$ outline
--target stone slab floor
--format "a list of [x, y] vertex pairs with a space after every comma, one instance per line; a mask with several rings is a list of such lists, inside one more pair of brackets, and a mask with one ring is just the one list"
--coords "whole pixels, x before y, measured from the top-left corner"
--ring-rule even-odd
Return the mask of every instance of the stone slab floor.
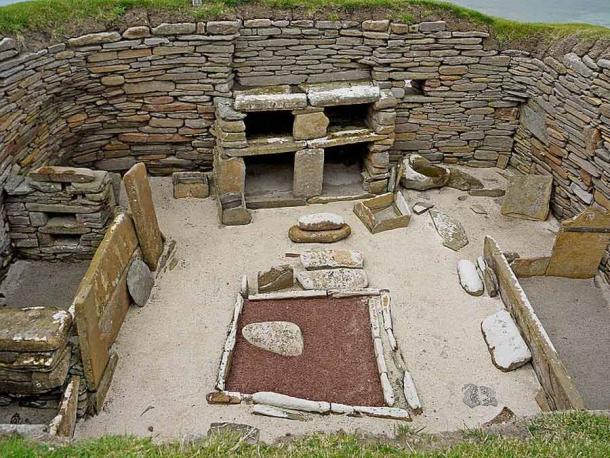
[[[467, 193], [450, 189], [406, 193], [410, 203], [428, 199], [463, 223], [471, 242], [457, 254], [443, 246], [428, 214], [414, 215], [408, 228], [371, 235], [353, 213], [353, 202], [254, 211], [252, 225], [222, 228], [218, 223], [215, 200], [172, 199], [171, 178], [152, 179], [154, 196], [163, 233], [177, 241], [176, 262], [158, 281], [146, 308], [130, 310], [115, 347], [120, 358], [104, 411], [96, 417], [80, 423], [77, 429], [77, 438], [114, 434], [133, 434], [153, 437], [157, 439], [178, 438], [186, 434], [205, 434], [211, 422], [223, 421], [245, 423], [261, 428], [261, 439], [272, 440], [282, 435], [338, 430], [393, 434], [399, 423], [388, 420], [334, 416], [323, 417], [315, 416], [309, 422], [294, 422], [250, 415], [248, 406], [209, 406], [204, 395], [213, 389], [220, 354], [242, 273], [253, 274], [272, 265], [289, 261], [283, 254], [313, 247], [291, 243], [286, 234], [299, 215], [329, 210], [343, 215], [354, 231], [351, 236], [332, 247], [360, 250], [364, 255], [371, 286], [389, 288], [392, 295], [395, 332], [419, 391], [425, 412], [410, 425], [428, 432], [474, 427], [492, 418], [505, 404], [520, 416], [534, 414], [540, 410], [534, 400], [539, 385], [529, 365], [510, 373], [499, 372], [493, 365], [480, 331], [480, 320], [502, 307], [500, 298], [470, 297], [460, 288], [455, 265], [460, 258], [476, 259], [482, 252], [483, 239], [486, 234], [494, 236], [505, 251], [518, 251], [523, 257], [550, 253], [557, 221], [535, 222], [501, 217], [499, 199], [469, 196], [463, 201], [457, 199]], [[470, 407], [464, 403], [464, 391], [467, 384], [490, 387], [495, 393], [497, 405]], [[504, 171], [468, 169], [492, 187], [505, 186]], [[486, 208], [489, 215], [477, 215], [470, 209], [474, 203]]]

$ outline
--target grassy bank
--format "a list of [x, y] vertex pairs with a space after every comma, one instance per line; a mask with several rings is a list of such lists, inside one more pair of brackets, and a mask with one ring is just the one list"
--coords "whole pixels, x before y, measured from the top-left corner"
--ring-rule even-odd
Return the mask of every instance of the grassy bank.
[[0, 34], [13, 35], [41, 32], [53, 36], [60, 35], [67, 30], [85, 29], [92, 24], [104, 24], [111, 25], [133, 10], [145, 10], [149, 12], [173, 15], [179, 18], [206, 19], [229, 17], [240, 14], [241, 9], [257, 7], [271, 11], [296, 9], [302, 15], [324, 14], [331, 18], [341, 19], [345, 14], [375, 10], [375, 18], [384, 16], [409, 22], [450, 17], [460, 21], [466, 21], [489, 29], [502, 41], [520, 40], [529, 37], [544, 37], [555, 39], [568, 35], [579, 34], [589, 37], [610, 37], [610, 28], [581, 24], [544, 24], [522, 23], [493, 17], [447, 2], [431, 0], [204, 0], [204, 5], [197, 8], [191, 7], [191, 0], [33, 0], [26, 2], [0, 7]]
[[0, 440], [0, 457], [158, 457], [212, 457], [231, 456], [254, 457], [342, 457], [352, 456], [365, 457], [485, 457], [493, 458], [512, 457], [610, 457], [610, 418], [581, 412], [542, 416], [525, 425], [518, 438], [499, 437], [479, 430], [465, 432], [458, 441], [439, 435], [412, 434], [408, 429], [399, 430], [397, 439], [390, 441], [361, 440], [352, 435], [317, 435], [277, 445], [248, 445], [234, 437], [221, 437], [184, 446], [178, 443], [154, 444], [149, 440], [124, 437], [108, 437], [86, 442], [77, 442], [69, 446], [43, 445], [15, 438]]

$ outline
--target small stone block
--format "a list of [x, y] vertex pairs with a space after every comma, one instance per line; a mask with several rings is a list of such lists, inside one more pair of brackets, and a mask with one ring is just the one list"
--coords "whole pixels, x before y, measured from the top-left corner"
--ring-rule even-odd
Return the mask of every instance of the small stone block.
[[183, 198], [205, 198], [209, 197], [210, 191], [209, 187], [208, 174], [201, 172], [176, 172], [172, 175], [174, 190], [173, 188], [174, 198], [178, 199]]

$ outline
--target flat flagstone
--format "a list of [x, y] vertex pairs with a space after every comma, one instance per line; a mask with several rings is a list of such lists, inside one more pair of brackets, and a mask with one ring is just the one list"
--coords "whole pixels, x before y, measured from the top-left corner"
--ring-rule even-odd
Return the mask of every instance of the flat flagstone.
[[325, 269], [309, 271], [304, 271], [297, 273], [297, 280], [305, 290], [314, 290], [323, 289], [321, 290], [336, 289], [351, 290], [364, 288], [368, 286], [368, 280], [366, 272], [362, 269], [355, 269], [340, 268], [336, 269]]
[[482, 331], [493, 361], [494, 365], [503, 371], [511, 371], [529, 362], [531, 358], [531, 354], [527, 345], [521, 335], [509, 312], [505, 310], [502, 310], [484, 319], [481, 324]]
[[298, 356], [302, 354], [304, 345], [301, 329], [294, 323], [283, 321], [268, 321], [248, 324], [242, 330], [242, 334], [249, 343], [259, 348], [285, 356]]
[[457, 266], [457, 270], [461, 286], [469, 294], [475, 296], [479, 296], [483, 294], [484, 290], [484, 285], [481, 279], [474, 263], [468, 260], [459, 260]]
[[334, 213], [327, 213], [317, 213], [300, 216], [298, 219], [298, 226], [301, 230], [308, 231], [317, 231], [341, 229], [345, 224], [343, 217]]
[[432, 208], [429, 212], [435, 227], [438, 233], [443, 240], [443, 245], [455, 251], [458, 251], [469, 243], [467, 236], [463, 227], [458, 221], [446, 214], [433, 209]]
[[332, 268], [363, 268], [364, 262], [363, 256], [360, 252], [352, 250], [332, 250], [334, 249], [325, 250], [319, 249], [321, 250], [308, 250], [300, 254], [300, 260], [304, 268], [308, 270]]
[[553, 179], [553, 176], [531, 175], [524, 176], [515, 176], [511, 178], [501, 209], [503, 215], [524, 219], [535, 220], [546, 220], [549, 213], [549, 205], [551, 196]]

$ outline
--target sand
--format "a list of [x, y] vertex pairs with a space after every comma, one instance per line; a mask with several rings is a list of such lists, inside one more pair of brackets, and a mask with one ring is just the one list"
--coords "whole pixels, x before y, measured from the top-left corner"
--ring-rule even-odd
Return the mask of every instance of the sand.
[[610, 306], [604, 294], [604, 289], [596, 287], [593, 280], [585, 280], [554, 277], [532, 277], [519, 280], [566, 368], [583, 398], [588, 409], [606, 410], [610, 409], [610, 365], [607, 358], [610, 353]]
[[[114, 434], [132, 434], [152, 437], [158, 440], [181, 437], [186, 434], [205, 434], [211, 422], [225, 421], [245, 423], [261, 428], [261, 439], [270, 441], [286, 434], [300, 434], [318, 431], [356, 430], [393, 435], [399, 423], [383, 419], [312, 416], [309, 422], [292, 422], [250, 415], [250, 406], [209, 406], [204, 397], [214, 386], [221, 351], [242, 274], [248, 273], [252, 281], [257, 271], [267, 269], [272, 265], [296, 261], [283, 255], [287, 252], [299, 252], [312, 246], [294, 244], [287, 237], [288, 228], [302, 215], [317, 212], [334, 212], [343, 216], [353, 229], [352, 235], [331, 247], [360, 250], [363, 254], [371, 286], [391, 289], [393, 300], [394, 330], [416, 384], [425, 412], [411, 424], [414, 428], [429, 432], [475, 427], [492, 418], [505, 404], [518, 415], [535, 415], [539, 410], [534, 398], [540, 386], [529, 364], [511, 373], [503, 373], [494, 367], [480, 330], [480, 320], [503, 307], [500, 298], [471, 297], [460, 286], [456, 270], [457, 260], [465, 258], [473, 260], [482, 253], [484, 235], [496, 237], [502, 249], [519, 252], [523, 257], [549, 254], [557, 221], [537, 222], [514, 219], [500, 215], [499, 199], [468, 197], [463, 202], [457, 199], [467, 193], [449, 189], [406, 193], [410, 203], [428, 199], [441, 209], [462, 222], [470, 239], [470, 244], [457, 253], [443, 246], [428, 214], [414, 215], [409, 227], [371, 235], [353, 213], [353, 202], [254, 211], [252, 225], [225, 228], [219, 225], [214, 199], [172, 199], [171, 178], [152, 179], [154, 198], [163, 233], [177, 242], [176, 266], [159, 277], [147, 307], [130, 309], [115, 346], [120, 358], [104, 411], [96, 417], [78, 424], [76, 438]], [[495, 390], [499, 406], [468, 407], [463, 401], [463, 388], [469, 383], [487, 386]], [[467, 169], [493, 187], [506, 187], [502, 171]], [[469, 208], [476, 203], [486, 208], [490, 215], [477, 215]]]

